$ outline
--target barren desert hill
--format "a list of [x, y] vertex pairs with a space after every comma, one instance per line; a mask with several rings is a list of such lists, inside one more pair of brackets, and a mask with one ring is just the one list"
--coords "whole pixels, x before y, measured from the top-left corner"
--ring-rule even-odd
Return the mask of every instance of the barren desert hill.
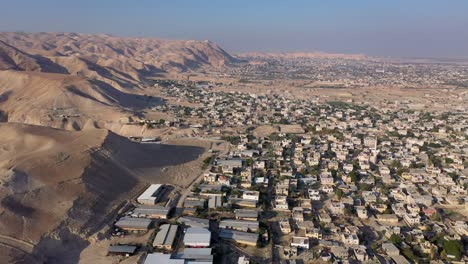
[[18, 49], [15, 47], [8, 44], [1, 40], [0, 41], [0, 70], [11, 70], [34, 71], [50, 72], [59, 73], [67, 73], [67, 70], [63, 67], [59, 65], [54, 63], [48, 59], [42, 56], [38, 55], [34, 56]]
[[[31, 257], [49, 263], [76, 263], [80, 252], [89, 245], [91, 236], [100, 232], [103, 227], [112, 223], [115, 211], [119, 206], [142, 188], [148, 182], [154, 182], [182, 184], [192, 179], [174, 179], [161, 177], [160, 168], [167, 166], [173, 166], [196, 159], [204, 152], [203, 148], [186, 146], [168, 146], [134, 143], [105, 129], [93, 129], [75, 132], [22, 124], [0, 123], [0, 214], [0, 243], [10, 246], [12, 256], [20, 263], [22, 258], [27, 264]], [[13, 247], [10, 241], [17, 241], [26, 245], [26, 249]]]
[[127, 116], [136, 111], [163, 103], [160, 99], [146, 96], [133, 92], [123, 92], [106, 83], [94, 79], [62, 74], [55, 74], [36, 72], [10, 71], [0, 71], [0, 109], [4, 121], [40, 125], [72, 130], [79, 130], [89, 124], [93, 127], [105, 127], [106, 121], [119, 121], [119, 118]]
[[33, 72], [56, 73], [71, 75], [76, 76], [80, 76], [102, 82], [122, 91], [129, 90], [132, 88], [140, 87], [141, 81], [138, 77], [138, 73], [136, 73], [127, 67], [125, 67], [126, 62], [119, 62], [125, 65], [121, 67], [125, 72], [116, 71], [112, 68], [107, 68], [94, 63], [91, 59], [75, 55], [69, 56], [52, 56], [48, 57], [40, 54], [31, 54], [20, 49], [16, 46], [8, 44], [0, 39], [0, 71], [5, 70], [10, 70], [26, 72]]
[[63, 61], [59, 59], [69, 57], [77, 57], [97, 66], [107, 70], [115, 74], [119, 73], [133, 79], [138, 79], [142, 77], [162, 72], [195, 70], [201, 68], [220, 68], [238, 61], [217, 45], [209, 41], [177, 40], [167, 40], [152, 38], [137, 38], [119, 37], [102, 34], [97, 35], [74, 33], [37, 33], [5, 32], [0, 34], [0, 39], [9, 45], [30, 54], [43, 56], [65, 67], [71, 72], [80, 73], [76, 68], [76, 62]]

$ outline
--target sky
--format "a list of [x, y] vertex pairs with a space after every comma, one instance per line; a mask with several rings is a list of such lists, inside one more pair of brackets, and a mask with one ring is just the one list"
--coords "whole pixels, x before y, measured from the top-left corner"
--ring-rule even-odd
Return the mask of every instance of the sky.
[[456, 58], [468, 58], [468, 0], [281, 0], [166, 0], [60, 0], [0, 0], [0, 31], [106, 33], [118, 36], [166, 38], [171, 39], [182, 39], [211, 40], [230, 52], [250, 52], [254, 51], [273, 52], [318, 51], [340, 53], [357, 53], [375, 56], [407, 57]]

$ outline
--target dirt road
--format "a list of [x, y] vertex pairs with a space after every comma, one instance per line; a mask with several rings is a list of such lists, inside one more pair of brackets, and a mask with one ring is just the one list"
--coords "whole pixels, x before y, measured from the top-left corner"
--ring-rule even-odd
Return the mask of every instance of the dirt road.
[[[182, 208], [183, 205], [187, 196], [191, 194], [191, 191], [195, 185], [199, 184], [203, 179], [204, 174], [209, 172], [210, 168], [208, 168], [205, 170], [199, 175], [194, 180], [185, 190], [183, 190], [181, 194], [177, 204], [177, 208]], [[218, 157], [221, 156], [221, 157], [227, 155], [230, 149], [230, 146], [226, 143], [223, 149], [218, 155]], [[209, 139], [197, 138], [197, 140], [207, 140], [211, 142], [211, 145], [210, 150], [214, 149], [213, 148], [213, 144], [221, 141], [214, 139]]]
[[8, 236], [0, 235], [0, 243], [18, 250], [23, 252], [27, 254], [32, 254], [34, 246], [34, 245], [28, 242], [21, 240]]

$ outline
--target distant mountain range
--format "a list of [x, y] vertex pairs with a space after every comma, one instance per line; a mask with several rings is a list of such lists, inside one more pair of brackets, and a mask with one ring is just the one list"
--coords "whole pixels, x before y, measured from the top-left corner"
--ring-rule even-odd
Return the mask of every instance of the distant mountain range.
[[134, 82], [161, 72], [178, 72], [213, 68], [220, 68], [238, 61], [218, 46], [210, 41], [174, 40], [166, 40], [150, 38], [126, 38], [107, 35], [95, 35], [72, 33], [28, 33], [8, 32], [0, 34], [0, 70], [14, 70], [35, 71], [81, 75], [87, 77], [96, 77], [109, 78], [123, 81]]

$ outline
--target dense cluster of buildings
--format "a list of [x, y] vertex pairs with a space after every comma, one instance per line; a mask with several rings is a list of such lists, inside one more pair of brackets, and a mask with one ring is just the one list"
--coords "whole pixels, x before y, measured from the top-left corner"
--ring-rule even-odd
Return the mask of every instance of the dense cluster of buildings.
[[308, 87], [326, 88], [330, 87], [343, 88], [384, 86], [389, 87], [435, 87], [440, 88], [446, 85], [457, 85], [464, 88], [468, 87], [468, 68], [464, 65], [453, 63], [432, 63], [428, 61], [406, 61], [374, 59], [370, 58], [365, 59], [341, 58], [293, 58], [289, 59], [277, 58], [251, 57], [250, 59], [262, 62], [229, 69], [228, 75], [245, 81], [260, 80], [290, 80], [305, 81]]
[[[185, 118], [200, 117], [200, 134], [218, 135], [232, 144], [232, 151], [225, 157], [218, 158], [211, 172], [204, 175], [204, 181], [186, 201], [187, 212], [197, 214], [202, 210], [202, 217], [218, 210], [223, 217], [217, 221], [220, 229], [220, 238], [253, 247], [271, 243], [277, 243], [278, 254], [273, 253], [265, 258], [290, 259], [315, 259], [343, 261], [350, 259], [375, 262], [384, 260], [398, 263], [437, 260], [451, 261], [465, 259], [464, 250], [467, 229], [466, 216], [456, 211], [466, 210], [468, 179], [467, 161], [468, 125], [465, 109], [429, 112], [414, 109], [409, 101], [387, 102], [378, 106], [356, 105], [346, 102], [331, 102], [323, 103], [305, 100], [293, 100], [277, 95], [258, 96], [251, 94], [214, 92], [209, 89], [190, 89], [170, 87], [164, 91], [169, 95], [200, 103], [200, 108], [187, 109]], [[273, 127], [272, 134], [258, 136], [255, 129], [267, 126]], [[387, 254], [388, 242], [398, 250], [399, 254]], [[239, 128], [229, 135], [224, 128]]]
[[[157, 205], [161, 186], [152, 185], [137, 200], [139, 204], [131, 214], [120, 219], [115, 225], [121, 229], [146, 230], [151, 227], [151, 218], [167, 221], [158, 226], [146, 263], [209, 263], [226, 252], [225, 246], [239, 253], [238, 263], [248, 263], [248, 259], [266, 263], [291, 263], [299, 259], [306, 262], [329, 261], [340, 263], [439, 263], [468, 261], [466, 253], [468, 230], [467, 216], [468, 194], [468, 131], [467, 106], [443, 111], [427, 111], [415, 109], [408, 100], [387, 101], [378, 105], [356, 105], [351, 102], [290, 99], [281, 95], [263, 95], [217, 92], [208, 86], [172, 85], [164, 88], [163, 95], [199, 105], [195, 107], [183, 107], [176, 105], [159, 106], [157, 110], [172, 114], [178, 118], [163, 124], [170, 126], [186, 126], [196, 130], [198, 136], [215, 137], [230, 142], [230, 153], [220, 156], [214, 155], [202, 180], [183, 201], [183, 206], [176, 215], [169, 206]], [[400, 66], [389, 66], [387, 72], [404, 71]], [[357, 65], [357, 70], [370, 74], [364, 65]], [[406, 72], [414, 71], [409, 67]]]

